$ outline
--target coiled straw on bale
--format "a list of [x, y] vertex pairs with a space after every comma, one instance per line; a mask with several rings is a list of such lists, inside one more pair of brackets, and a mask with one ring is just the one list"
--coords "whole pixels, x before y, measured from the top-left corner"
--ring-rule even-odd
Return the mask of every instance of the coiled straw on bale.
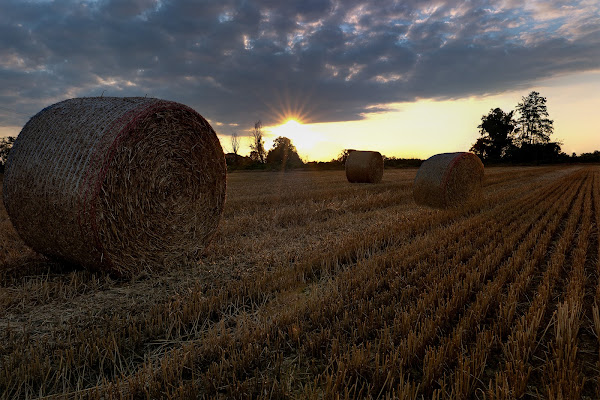
[[352, 183], [378, 183], [381, 181], [383, 173], [384, 165], [383, 157], [379, 152], [371, 151], [351, 151], [348, 156], [345, 163], [345, 169], [347, 180]]
[[434, 155], [424, 162], [419, 169], [415, 178], [413, 188], [413, 195], [416, 202], [423, 205], [442, 208], [460, 205], [470, 198], [480, 195], [484, 173], [484, 167], [481, 161], [475, 154], [463, 152], [447, 153]]
[[99, 270], [105, 270], [121, 275], [129, 275], [144, 269], [154, 270], [194, 261], [217, 229], [224, 203], [226, 183], [226, 168], [222, 149], [214, 130], [204, 118], [192, 109], [179, 103], [151, 98], [120, 98], [103, 97], [70, 99], [47, 107], [36, 115], [24, 126], [11, 151], [4, 176], [3, 197], [5, 206], [13, 224], [24, 241], [37, 251], [53, 258]]

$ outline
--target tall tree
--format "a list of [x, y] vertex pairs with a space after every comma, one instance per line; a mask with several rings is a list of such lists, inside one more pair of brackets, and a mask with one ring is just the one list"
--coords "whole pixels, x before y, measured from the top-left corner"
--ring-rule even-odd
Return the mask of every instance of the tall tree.
[[481, 123], [478, 127], [481, 136], [470, 149], [484, 159], [493, 160], [499, 160], [505, 157], [508, 151], [513, 145], [513, 135], [516, 127], [516, 123], [513, 118], [514, 110], [506, 113], [500, 108], [491, 109], [489, 113], [481, 118]]
[[251, 150], [251, 156], [257, 161], [261, 163], [265, 163], [266, 157], [266, 153], [264, 147], [264, 142], [262, 130], [262, 124], [260, 120], [254, 124], [254, 129], [252, 133], [253, 138], [253, 142], [250, 146]]
[[522, 97], [522, 101], [517, 105], [516, 109], [520, 115], [517, 121], [519, 125], [518, 129], [520, 133], [519, 138], [522, 144], [545, 144], [550, 142], [550, 136], [553, 132], [553, 121], [549, 119], [546, 104], [546, 98], [542, 96], [536, 91], [532, 91], [527, 97]]
[[240, 140], [238, 135], [236, 131], [231, 134], [231, 144], [232, 152], [234, 156], [237, 163], [238, 154], [240, 145]]
[[272, 149], [268, 153], [266, 157], [267, 163], [273, 165], [280, 166], [284, 169], [297, 167], [303, 165], [302, 161], [290, 139], [286, 137], [277, 137], [274, 141]]

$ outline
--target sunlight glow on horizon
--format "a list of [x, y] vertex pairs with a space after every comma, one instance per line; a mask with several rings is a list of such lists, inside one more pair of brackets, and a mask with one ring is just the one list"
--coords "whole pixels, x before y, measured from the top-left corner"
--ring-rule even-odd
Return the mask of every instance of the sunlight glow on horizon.
[[310, 154], [315, 153], [315, 145], [321, 141], [322, 136], [312, 130], [309, 125], [305, 125], [294, 119], [288, 119], [286, 122], [280, 125], [269, 129], [269, 136], [272, 141], [274, 138], [281, 136], [289, 138], [302, 156], [303, 153]]
[[[328, 161], [337, 157], [344, 149], [375, 150], [389, 157], [425, 159], [437, 153], [460, 151], [468, 151], [479, 136], [477, 127], [481, 122], [481, 117], [497, 106], [507, 112], [515, 109], [522, 97], [535, 90], [546, 98], [550, 119], [554, 120], [554, 131], [550, 140], [561, 142], [562, 151], [569, 155], [574, 152], [580, 154], [600, 150], [600, 130], [594, 118], [600, 108], [600, 70], [590, 72], [554, 77], [539, 81], [534, 85], [522, 87], [498, 94], [447, 100], [423, 100], [385, 105], [390, 111], [366, 114], [363, 120], [320, 123], [310, 123], [316, 119], [305, 99], [284, 99], [276, 113], [272, 108], [264, 111], [273, 113], [281, 123], [263, 127], [266, 152], [271, 149], [275, 138], [279, 136], [289, 137], [304, 161]], [[216, 121], [211, 123], [218, 133], [224, 152], [231, 152], [231, 131], [224, 131], [225, 126]], [[239, 154], [246, 155], [250, 154], [251, 131], [250, 126], [245, 130], [237, 130], [241, 140]], [[21, 130], [21, 126], [0, 126], [0, 137], [17, 136]]]
[[550, 118], [554, 120], [554, 131], [550, 140], [562, 142], [562, 151], [570, 155], [573, 151], [578, 154], [600, 150], [600, 132], [591, 118], [600, 107], [600, 71], [550, 78], [529, 87], [524, 87], [499, 94], [438, 101], [432, 100], [419, 100], [415, 102], [385, 105], [392, 111], [367, 114], [364, 119], [356, 121], [302, 124], [290, 113], [283, 124], [265, 127], [265, 150], [271, 149], [273, 140], [279, 136], [288, 137], [296, 147], [300, 156], [306, 161], [328, 161], [336, 157], [346, 148], [361, 150], [376, 150], [389, 157], [414, 158], [425, 159], [437, 153], [460, 151], [468, 151], [479, 135], [477, 126], [481, 123], [481, 117], [497, 106], [507, 112], [514, 110], [522, 97], [535, 90], [547, 99]]

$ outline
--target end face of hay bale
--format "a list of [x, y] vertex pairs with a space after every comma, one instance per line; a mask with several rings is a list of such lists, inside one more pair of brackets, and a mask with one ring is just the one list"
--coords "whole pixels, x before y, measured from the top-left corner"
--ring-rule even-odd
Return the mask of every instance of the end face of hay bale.
[[202, 116], [189, 107], [178, 103], [153, 98], [119, 98], [103, 97], [71, 99], [47, 107], [29, 121], [18, 136], [7, 164], [3, 189], [4, 203], [14, 226], [24, 241], [37, 251], [49, 256], [95, 269], [107, 270], [126, 276], [144, 269], [156, 270], [196, 260], [199, 253], [216, 231], [224, 205], [226, 182], [226, 168], [222, 148], [214, 130]]
[[484, 176], [484, 167], [480, 159], [474, 153], [458, 152], [438, 154], [431, 157], [422, 164], [418, 171], [413, 184], [413, 197], [418, 204], [441, 208], [463, 204], [471, 198], [480, 195]]
[[347, 180], [352, 183], [379, 183], [382, 179], [384, 167], [384, 163], [382, 155], [378, 152], [372, 151], [352, 151], [347, 157], [345, 165], [345, 169]]

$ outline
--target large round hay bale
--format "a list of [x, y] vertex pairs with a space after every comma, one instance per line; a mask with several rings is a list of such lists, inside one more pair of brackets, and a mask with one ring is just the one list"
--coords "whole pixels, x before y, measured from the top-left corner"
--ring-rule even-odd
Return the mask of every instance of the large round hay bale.
[[3, 200], [13, 225], [24, 241], [37, 251], [53, 258], [99, 270], [105, 270], [121, 275], [128, 275], [143, 270], [155, 270], [194, 261], [217, 229], [224, 203], [226, 184], [226, 168], [222, 147], [211, 125], [194, 110], [182, 104], [153, 98], [124, 98], [99, 97], [70, 99], [45, 108], [26, 124], [17, 138], [8, 160], [3, 183]]
[[442, 208], [460, 205], [472, 197], [480, 194], [484, 175], [484, 167], [481, 161], [475, 154], [463, 152], [447, 153], [434, 155], [424, 162], [419, 169], [415, 178], [413, 188], [413, 194], [415, 201], [419, 204]]
[[345, 163], [345, 169], [347, 180], [352, 183], [379, 183], [383, 177], [384, 161], [382, 156], [379, 152], [371, 151], [351, 151], [348, 156]]

